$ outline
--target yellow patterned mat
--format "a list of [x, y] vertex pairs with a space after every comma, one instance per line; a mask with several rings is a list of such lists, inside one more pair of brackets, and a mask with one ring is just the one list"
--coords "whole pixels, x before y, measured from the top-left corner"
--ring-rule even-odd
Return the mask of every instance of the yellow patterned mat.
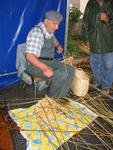
[[21, 129], [21, 133], [28, 142], [27, 143], [27, 149], [34, 150], [54, 150], [56, 149], [65, 142], [71, 137], [79, 131], [88, 126], [88, 124], [95, 120], [98, 116], [90, 110], [85, 106], [77, 102], [75, 102], [71, 100], [65, 104], [61, 103], [58, 102], [58, 100], [56, 101], [47, 97], [46, 97], [33, 106], [25, 109], [26, 108], [20, 108], [9, 111], [9, 113], [12, 118], [17, 124]]

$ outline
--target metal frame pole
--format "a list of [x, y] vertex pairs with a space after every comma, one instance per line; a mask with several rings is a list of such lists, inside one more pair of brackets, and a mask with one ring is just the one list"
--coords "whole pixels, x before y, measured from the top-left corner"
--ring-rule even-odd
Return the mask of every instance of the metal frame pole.
[[70, 0], [67, 0], [67, 4], [66, 13], [66, 21], [65, 28], [65, 32], [64, 45], [64, 56], [66, 54], [67, 46], [68, 36], [68, 32], [69, 18], [69, 8]]

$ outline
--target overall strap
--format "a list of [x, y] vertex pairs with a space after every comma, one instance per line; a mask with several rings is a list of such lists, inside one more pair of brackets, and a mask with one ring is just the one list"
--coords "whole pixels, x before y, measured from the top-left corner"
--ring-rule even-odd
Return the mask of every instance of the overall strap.
[[45, 37], [45, 33], [44, 35], [42, 28], [40, 26], [36, 26], [39, 28], [43, 35], [44, 39], [46, 39]]

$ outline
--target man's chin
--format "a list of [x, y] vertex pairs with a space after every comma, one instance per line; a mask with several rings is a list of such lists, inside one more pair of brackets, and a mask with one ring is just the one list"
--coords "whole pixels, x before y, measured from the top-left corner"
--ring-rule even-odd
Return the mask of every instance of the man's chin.
[[52, 34], [56, 31], [51, 31], [48, 33]]

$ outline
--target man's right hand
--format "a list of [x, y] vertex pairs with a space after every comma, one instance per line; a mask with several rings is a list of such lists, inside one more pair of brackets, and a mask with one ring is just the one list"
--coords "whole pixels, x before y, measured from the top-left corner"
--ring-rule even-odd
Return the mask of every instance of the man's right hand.
[[36, 58], [38, 57], [36, 56], [35, 55], [30, 53], [26, 53], [26, 58], [30, 63], [36, 67], [41, 70], [46, 77], [52, 77], [53, 76], [53, 72], [52, 68], [43, 63], [40, 59]]
[[52, 68], [48, 67], [43, 71], [43, 73], [44, 75], [49, 78], [53, 76], [53, 72]]

